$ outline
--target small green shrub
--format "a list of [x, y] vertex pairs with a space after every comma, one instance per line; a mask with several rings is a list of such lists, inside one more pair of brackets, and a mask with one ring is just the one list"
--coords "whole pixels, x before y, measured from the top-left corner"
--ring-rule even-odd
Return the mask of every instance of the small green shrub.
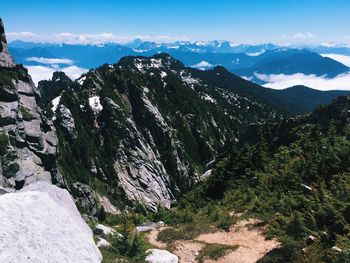
[[3, 133], [1, 133], [0, 136], [0, 154], [3, 155], [7, 152], [7, 148], [10, 142], [9, 140], [9, 136], [7, 134]]
[[27, 108], [21, 106], [21, 107], [20, 109], [24, 120], [29, 121], [34, 117], [32, 115]]
[[231, 216], [227, 214], [221, 217], [220, 216], [217, 225], [217, 227], [225, 231], [229, 231], [230, 227], [235, 223], [236, 223], [237, 219], [236, 218]]
[[188, 224], [178, 225], [178, 226], [162, 230], [158, 235], [158, 240], [166, 243], [170, 243], [177, 240], [191, 240], [200, 235], [201, 234], [206, 233], [211, 230], [210, 229], [208, 225], [198, 224], [194, 223], [190, 223]]
[[227, 253], [230, 251], [233, 251], [237, 249], [239, 247], [237, 246], [233, 246], [218, 244], [206, 244], [202, 250], [200, 251], [198, 257], [197, 255], [197, 259], [200, 263], [204, 262], [204, 259], [210, 259], [217, 260], [222, 257]]

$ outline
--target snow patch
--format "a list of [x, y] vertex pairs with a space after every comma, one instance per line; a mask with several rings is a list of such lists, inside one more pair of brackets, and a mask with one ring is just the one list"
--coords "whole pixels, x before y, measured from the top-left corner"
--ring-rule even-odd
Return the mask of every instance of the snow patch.
[[213, 65], [206, 61], [202, 61], [198, 63], [191, 66], [192, 68], [196, 68], [200, 70], [205, 70], [213, 67], [215, 65]]
[[103, 108], [100, 102], [100, 97], [98, 96], [93, 96], [89, 98], [89, 104], [93, 111], [96, 112], [100, 112]]
[[263, 50], [257, 52], [247, 53], [246, 54], [246, 55], [251, 56], [258, 56], [266, 52], [267, 51], [263, 49]]
[[204, 93], [204, 95], [200, 97], [204, 100], [215, 104], [216, 102], [216, 100], [207, 94]]
[[83, 85], [83, 84], [86, 79], [86, 76], [84, 76], [80, 78], [76, 81], [81, 85]]
[[61, 98], [61, 96], [59, 96], [55, 98], [52, 100], [52, 105], [51, 110], [54, 112], [56, 112], [58, 106]]

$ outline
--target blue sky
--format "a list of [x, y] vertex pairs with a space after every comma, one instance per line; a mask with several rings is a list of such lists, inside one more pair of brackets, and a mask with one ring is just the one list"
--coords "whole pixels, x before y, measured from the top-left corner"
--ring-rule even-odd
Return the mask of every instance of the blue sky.
[[9, 39], [20, 38], [30, 40], [39, 40], [62, 37], [62, 32], [69, 33], [75, 36], [81, 34], [96, 35], [101, 38], [108, 38], [113, 36], [128, 39], [138, 36], [142, 36], [161, 41], [178, 39], [201, 40], [225, 39], [241, 43], [260, 43], [264, 42], [283, 43], [316, 43], [332, 42], [350, 44], [350, 0], [344, 0], [253, 0], [249, 1], [237, 0], [218, 0], [214, 1], [198, 0], [180, 0], [174, 1], [166, 0], [140, 1], [82, 0], [35, 0], [29, 1], [15, 0], [1, 0], [1, 8], [0, 15], [4, 20]]

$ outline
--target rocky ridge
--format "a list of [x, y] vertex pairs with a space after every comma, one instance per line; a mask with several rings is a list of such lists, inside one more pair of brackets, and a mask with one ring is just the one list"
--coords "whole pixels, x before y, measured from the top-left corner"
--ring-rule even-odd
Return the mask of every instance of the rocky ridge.
[[[109, 186], [109, 197], [120, 200], [124, 198], [143, 205], [148, 209], [154, 211], [160, 206], [169, 208], [179, 195], [201, 178], [203, 173], [209, 168], [205, 165], [211, 162], [229, 144], [237, 141], [242, 131], [251, 123], [278, 118], [280, 113], [268, 105], [248, 98], [220, 83], [209, 82], [194, 70], [186, 67], [180, 62], [165, 54], [159, 54], [152, 57], [124, 57], [119, 63], [111, 65], [106, 64], [81, 76], [75, 83], [80, 85], [80, 89], [62, 88], [59, 98], [58, 107], [55, 100], [45, 107], [47, 116], [53, 116], [60, 143], [60, 163], [63, 172], [68, 181], [77, 181], [94, 186], [102, 184]], [[207, 74], [217, 75], [216, 70]], [[52, 85], [46, 81], [47, 86]], [[76, 137], [72, 135], [73, 129]]]
[[0, 136], [1, 140], [0, 145], [1, 150], [0, 155], [0, 186], [19, 189], [35, 181], [42, 180], [60, 185], [64, 184], [63, 179], [57, 170], [56, 162], [57, 146], [58, 142], [55, 129], [53, 123], [43, 115], [42, 111], [37, 102], [40, 97], [40, 93], [33, 83], [30, 76], [25, 68], [21, 65], [16, 65], [8, 51], [2, 22], [0, 19], [0, 35], [1, 39], [0, 62]]

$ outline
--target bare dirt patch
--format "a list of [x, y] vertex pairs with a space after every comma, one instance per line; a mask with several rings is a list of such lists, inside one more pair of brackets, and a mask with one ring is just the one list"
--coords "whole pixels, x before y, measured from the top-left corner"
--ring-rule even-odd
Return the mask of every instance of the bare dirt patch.
[[159, 241], [157, 240], [158, 234], [161, 231], [167, 228], [165, 227], [159, 227], [161, 228], [157, 228], [150, 231], [147, 236], [149, 243], [153, 246], [157, 248], [163, 249], [166, 248], [167, 244]]
[[176, 249], [173, 253], [178, 256], [181, 263], [194, 263], [198, 262], [195, 258], [199, 255], [199, 251], [203, 248], [204, 244], [198, 242], [192, 241], [177, 241], [175, 244]]
[[[204, 248], [205, 244], [219, 244], [233, 246], [239, 246], [236, 250], [229, 252], [220, 259], [216, 260], [205, 259], [203, 263], [253, 263], [257, 261], [270, 251], [280, 246], [280, 244], [275, 240], [265, 240], [264, 234], [267, 228], [260, 225], [261, 221], [254, 219], [240, 221], [233, 225], [228, 232], [222, 231], [218, 231], [200, 235], [193, 240], [180, 240], [173, 243], [172, 252], [179, 257], [180, 263], [194, 263], [198, 262], [197, 258], [200, 251]], [[162, 227], [152, 230], [147, 236], [150, 243], [157, 248], [168, 249], [167, 244], [158, 241], [157, 239], [158, 233], [167, 227]]]
[[207, 243], [215, 244], [232, 245], [239, 245], [238, 249], [233, 251], [216, 261], [210, 260], [205, 260], [205, 263], [228, 263], [232, 262], [239, 263], [253, 263], [260, 259], [268, 252], [280, 245], [276, 240], [265, 240], [264, 234], [265, 228], [256, 225], [260, 222], [254, 219], [250, 219], [237, 222], [228, 232], [217, 232], [200, 235], [196, 240], [201, 241]]

